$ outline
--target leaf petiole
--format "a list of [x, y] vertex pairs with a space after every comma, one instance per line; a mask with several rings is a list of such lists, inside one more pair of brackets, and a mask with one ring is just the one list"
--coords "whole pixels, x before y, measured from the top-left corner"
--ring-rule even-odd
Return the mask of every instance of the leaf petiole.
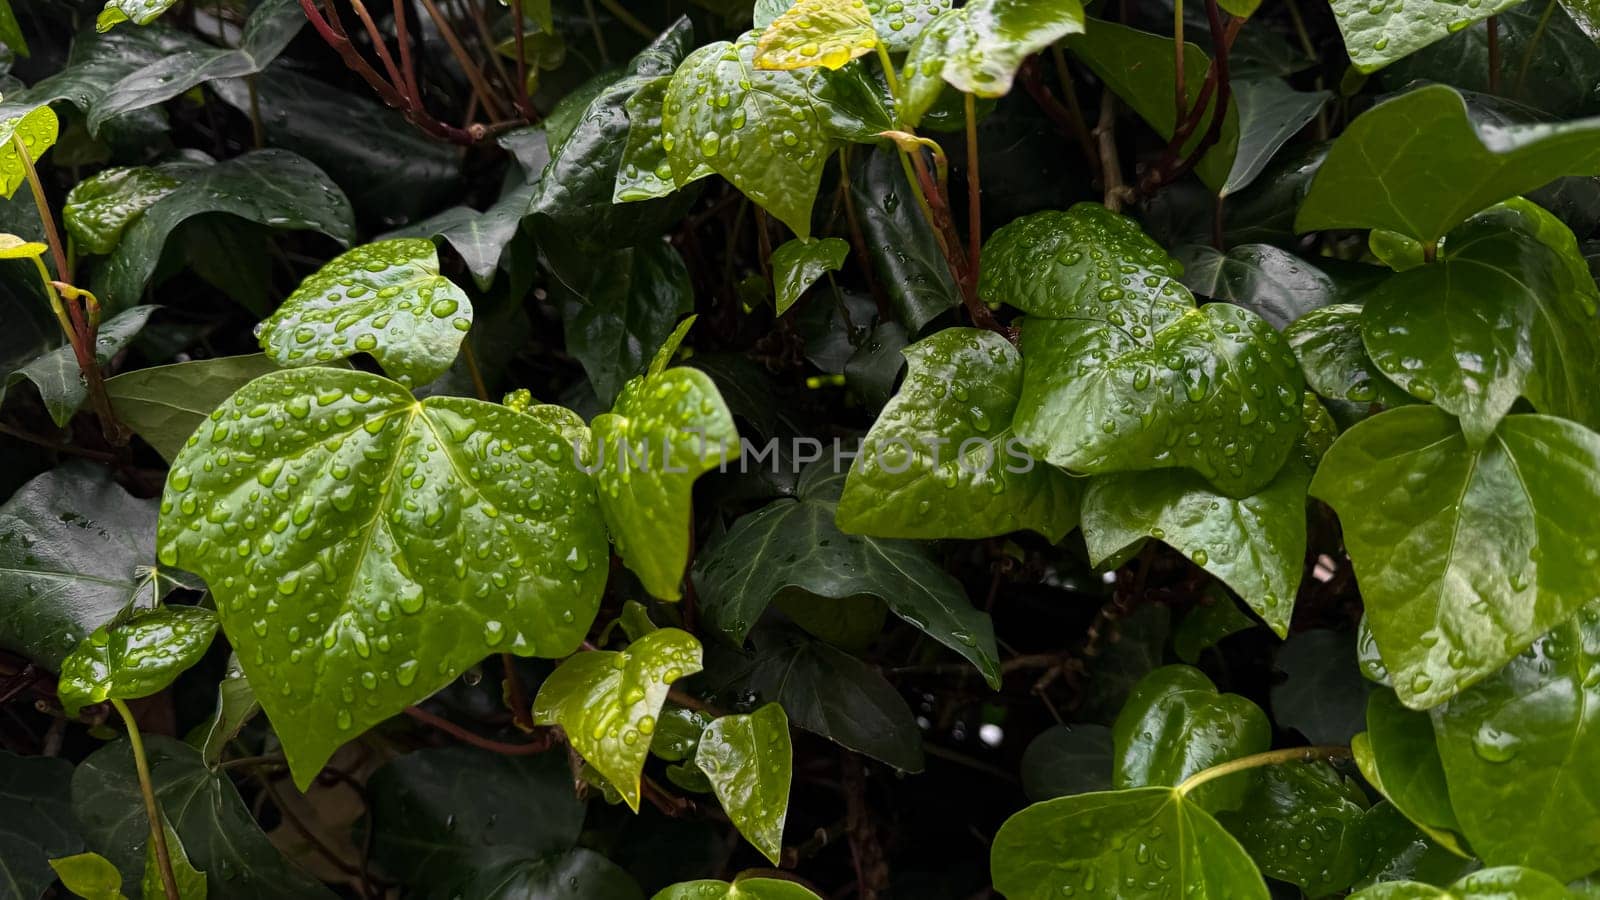
[[1314, 745], [1258, 753], [1236, 759], [1205, 769], [1190, 776], [1175, 787], [1179, 795], [1187, 795], [1201, 785], [1219, 778], [1256, 768], [1292, 762], [1328, 761], [1351, 758], [1352, 752], [1348, 746], [1336, 745]]
[[155, 795], [142, 739], [136, 720], [124, 702], [114, 698], [110, 702], [124, 721], [133, 755], [150, 827], [150, 839], [154, 845], [164, 892], [168, 900], [181, 900], [162, 826], [162, 819]]

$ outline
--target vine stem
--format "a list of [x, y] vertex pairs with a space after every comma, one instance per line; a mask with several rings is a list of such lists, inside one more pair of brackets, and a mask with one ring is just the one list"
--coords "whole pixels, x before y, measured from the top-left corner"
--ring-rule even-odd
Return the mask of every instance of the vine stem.
[[531, 755], [545, 752], [551, 745], [551, 740], [544, 738], [520, 744], [505, 743], [482, 737], [447, 720], [412, 705], [404, 710], [405, 714], [421, 722], [446, 733], [468, 744], [493, 752], [505, 755]]
[[1487, 37], [1488, 91], [1492, 94], [1498, 94], [1500, 90], [1500, 69], [1501, 57], [1499, 35], [1499, 23], [1498, 16], [1490, 16], [1486, 23]]
[[71, 272], [58, 226], [50, 207], [36, 168], [30, 153], [19, 135], [13, 135], [12, 140], [24, 168], [25, 174], [35, 201], [38, 213], [44, 228], [55, 266], [58, 280], [71, 282]]
[[648, 25], [630, 13], [620, 4], [614, 0], [600, 0], [600, 5], [622, 24], [649, 40], [653, 40], [657, 35]]
[[1351, 747], [1342, 745], [1316, 745], [1257, 753], [1214, 766], [1196, 773], [1177, 785], [1176, 790], [1181, 795], [1186, 795], [1205, 783], [1250, 769], [1292, 762], [1330, 761], [1338, 759], [1349, 759], [1352, 755]]
[[1186, 84], [1184, 19], [1182, 0], [1175, 0], [1173, 7], [1173, 25], [1174, 83], [1175, 114], [1174, 123], [1182, 122], [1188, 113]]
[[125, 723], [150, 827], [150, 839], [154, 844], [160, 875], [167, 900], [181, 900], [174, 873], [162, 823], [162, 819], [153, 786], [141, 734], [134, 716], [122, 700], [110, 699], [111, 703]]
[[976, 102], [974, 94], [966, 93], [964, 97], [964, 108], [966, 123], [968, 207], [968, 264], [969, 276], [975, 286], [980, 274], [981, 230], [981, 205], [979, 148], [977, 126]]
[[472, 88], [484, 110], [492, 119], [498, 120], [506, 117], [493, 95], [483, 71], [467, 51], [459, 36], [433, 0], [421, 0], [423, 6], [433, 20], [446, 44], [461, 66]]

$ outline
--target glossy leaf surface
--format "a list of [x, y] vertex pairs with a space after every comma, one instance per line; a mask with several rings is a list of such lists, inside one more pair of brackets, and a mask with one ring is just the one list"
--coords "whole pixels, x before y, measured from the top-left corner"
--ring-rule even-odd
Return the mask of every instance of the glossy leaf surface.
[[1391, 407], [1407, 405], [1415, 401], [1402, 388], [1390, 381], [1372, 361], [1362, 341], [1362, 308], [1354, 304], [1336, 304], [1311, 311], [1297, 320], [1285, 330], [1284, 335], [1296, 354], [1309, 387], [1325, 398]]
[[[0, 399], [4, 396], [7, 387], [23, 379], [31, 381], [36, 387], [53, 421], [63, 428], [88, 398], [88, 393], [81, 369], [71, 347], [63, 344], [6, 374], [0, 384]], [[137, 306], [119, 313], [102, 323], [97, 333], [94, 350], [96, 360], [103, 366], [128, 346], [143, 328], [157, 306]]]
[[1394, 882], [1372, 886], [1352, 895], [1352, 900], [1496, 900], [1513, 897], [1519, 900], [1563, 900], [1573, 895], [1559, 881], [1539, 871], [1513, 866], [1488, 869], [1470, 874], [1444, 888], [1413, 882]]
[[1461, 827], [1450, 798], [1433, 729], [1426, 715], [1407, 709], [1399, 703], [1393, 692], [1380, 690], [1370, 696], [1367, 708], [1367, 730], [1352, 742], [1354, 756], [1363, 776], [1415, 824], [1437, 842], [1459, 855], [1467, 856], [1469, 849], [1461, 835]]
[[83, 842], [70, 807], [70, 781], [74, 767], [64, 760], [44, 757], [22, 757], [0, 751], [0, 886], [6, 897], [36, 899], [45, 893], [55, 879], [52, 861], [75, 854], [83, 848]]
[[838, 238], [826, 238], [807, 242], [799, 239], [788, 241], [774, 250], [771, 257], [776, 298], [776, 310], [781, 316], [813, 285], [825, 274], [841, 269], [850, 249], [848, 242]]
[[1326, 763], [1292, 763], [1263, 768], [1258, 775], [1259, 780], [1237, 813], [1226, 813], [1220, 819], [1238, 839], [1268, 877], [1298, 885], [1308, 896], [1326, 896], [1348, 888], [1365, 872], [1370, 854], [1364, 819], [1368, 804], [1362, 788]]
[[262, 353], [176, 363], [127, 372], [105, 380], [106, 390], [118, 419], [131, 428], [168, 461], [175, 459], [188, 439], [213, 411], [237, 390], [256, 378], [277, 370], [278, 366]]
[[73, 716], [85, 705], [111, 699], [126, 700], [149, 696], [163, 690], [204, 654], [217, 630], [216, 616], [210, 610], [194, 607], [167, 606], [101, 627], [84, 639], [62, 663], [58, 692], [64, 711]]
[[788, 721], [781, 704], [770, 703], [751, 714], [722, 716], [710, 724], [701, 735], [694, 760], [711, 784], [721, 804], [745, 838], [777, 866], [782, 850], [782, 837], [788, 809], [793, 760]]
[[818, 896], [800, 884], [782, 879], [755, 877], [740, 877], [731, 883], [713, 880], [700, 880], [672, 885], [655, 894], [652, 900], [818, 900]]
[[879, 44], [871, 13], [865, 0], [798, 0], [793, 5], [770, 23], [759, 38], [754, 63], [756, 68], [767, 70], [788, 70], [819, 66], [836, 70], [854, 59], [874, 51]]
[[27, 164], [22, 156], [25, 152], [29, 161], [37, 162], [56, 142], [59, 132], [59, 121], [55, 113], [47, 107], [41, 106], [26, 112], [0, 119], [0, 196], [10, 200], [27, 179]]
[[86, 252], [104, 255], [113, 251], [128, 226], [146, 210], [178, 187], [181, 180], [159, 167], [121, 167], [107, 169], [76, 184], [68, 195], [62, 211], [63, 223], [73, 237]]
[[1078, 0], [976, 0], [960, 8], [944, 12], [928, 23], [911, 47], [905, 64], [898, 101], [898, 115], [905, 124], [915, 126], [936, 101], [946, 82], [960, 91], [982, 97], [1000, 97], [1010, 92], [1017, 71], [1025, 59], [1067, 36], [1084, 31], [1084, 11]]
[[1353, 0], [1332, 0], [1332, 8], [1354, 67], [1361, 72], [1371, 72], [1477, 22], [1515, 5], [1521, 0], [1491, 0], [1487, 3], [1462, 0], [1436, 0], [1399, 4], [1378, 4]]
[[[1213, 683], [1196, 668], [1176, 665], [1157, 669], [1137, 683], [1113, 726], [1115, 765], [1113, 783], [1119, 789], [1159, 786], [1175, 787], [1206, 768], [1266, 750], [1271, 744], [1271, 727], [1262, 711], [1242, 695], [1219, 693]], [[1249, 775], [1234, 775], [1197, 787], [1193, 800], [1210, 810], [1233, 809], [1242, 802], [1250, 785]]]

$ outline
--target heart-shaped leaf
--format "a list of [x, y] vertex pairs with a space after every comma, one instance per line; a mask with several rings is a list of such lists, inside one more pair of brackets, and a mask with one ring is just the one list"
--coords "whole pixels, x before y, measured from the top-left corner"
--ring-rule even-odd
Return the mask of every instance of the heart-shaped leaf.
[[[1112, 727], [1115, 752], [1114, 785], [1120, 789], [1180, 785], [1192, 775], [1225, 762], [1264, 751], [1271, 745], [1271, 726], [1259, 707], [1240, 695], [1219, 693], [1213, 683], [1196, 668], [1174, 664], [1154, 670], [1136, 685]], [[1193, 800], [1211, 811], [1238, 808], [1251, 785], [1251, 775], [1242, 772], [1196, 786]]]
[[632, 809], [638, 811], [641, 772], [670, 687], [678, 679], [701, 671], [701, 645], [692, 635], [677, 629], [664, 628], [645, 635], [621, 651], [584, 651], [566, 660], [545, 680], [534, 702], [533, 712], [536, 723], [561, 725], [575, 750], [613, 785]]
[[524, 184], [505, 192], [495, 204], [481, 212], [466, 206], [452, 207], [425, 220], [384, 235], [384, 239], [407, 237], [423, 237], [445, 240], [463, 260], [479, 289], [487, 291], [492, 284], [507, 247], [516, 236], [536, 189], [535, 184]]
[[84, 706], [110, 699], [125, 700], [149, 696], [163, 690], [203, 656], [217, 630], [216, 616], [210, 610], [196, 607], [166, 606], [102, 626], [83, 640], [62, 663], [58, 691], [64, 711], [72, 717]]
[[1450, 797], [1434, 732], [1427, 716], [1404, 707], [1390, 690], [1376, 690], [1369, 697], [1366, 715], [1367, 731], [1357, 735], [1352, 744], [1355, 759], [1364, 777], [1410, 820], [1441, 845], [1460, 856], [1467, 857], [1470, 853], [1461, 833], [1461, 826]]
[[731, 883], [714, 880], [701, 880], [674, 884], [657, 893], [651, 900], [820, 900], [817, 894], [795, 882], [773, 878], [741, 876]]
[[27, 112], [0, 119], [0, 195], [9, 200], [27, 179], [28, 166], [39, 159], [55, 144], [59, 131], [59, 119], [48, 106], [40, 106]]
[[1218, 818], [1243, 845], [1266, 876], [1298, 885], [1308, 896], [1323, 897], [1348, 889], [1366, 870], [1370, 851], [1367, 841], [1365, 815], [1369, 803], [1360, 784], [1340, 774], [1325, 762], [1280, 764], [1262, 769], [1257, 783], [1237, 813], [1224, 813]]
[[897, 394], [882, 411], [863, 442], [840, 499], [837, 523], [845, 531], [895, 538], [982, 538], [1029, 528], [1056, 542], [1077, 523], [1081, 484], [1056, 468], [1033, 461], [1016, 443], [1012, 422], [1023, 383], [1023, 360], [1007, 340], [991, 331], [950, 327], [904, 350], [910, 368]]
[[771, 22], [759, 38], [754, 63], [757, 69], [786, 70], [820, 66], [830, 69], [838, 69], [852, 60], [872, 52], [880, 45], [866, 0], [797, 0], [794, 5]]
[[1400, 881], [1378, 884], [1350, 895], [1350, 900], [1498, 900], [1515, 897], [1519, 900], [1564, 900], [1573, 896], [1565, 885], [1543, 872], [1516, 866], [1508, 866], [1482, 870], [1463, 877], [1446, 888], [1415, 882]]
[[[574, 461], [575, 450], [558, 430], [499, 405], [445, 396], [416, 401], [402, 386], [377, 375], [308, 367], [269, 374], [243, 387], [192, 436], [170, 470], [162, 502], [161, 559], [204, 575], [217, 600], [218, 615], [279, 737], [298, 783], [307, 785], [338, 745], [446, 684], [491, 651], [562, 657], [579, 645], [598, 607], [608, 553], [591, 483]], [[222, 500], [233, 496], [248, 504], [248, 514], [236, 516]]]
[[696, 767], [707, 777], [724, 809], [745, 838], [777, 866], [782, 852], [782, 838], [788, 807], [793, 764], [788, 719], [779, 703], [769, 703], [752, 714], [720, 716], [702, 732], [694, 759]]
[[826, 273], [840, 270], [851, 249], [848, 242], [837, 237], [809, 241], [798, 239], [788, 241], [774, 250], [771, 257], [776, 301], [776, 311], [780, 315], [787, 311], [814, 284]]
[[1408, 3], [1373, 3], [1366, 0], [1332, 0], [1331, 5], [1352, 64], [1359, 73], [1372, 72], [1484, 19], [1517, 5], [1521, 0], [1494, 0], [1472, 3], [1465, 0], [1425, 0]]
[[1239, 121], [1238, 147], [1221, 194], [1227, 196], [1245, 189], [1256, 179], [1283, 145], [1304, 129], [1333, 97], [1331, 92], [1323, 90], [1304, 92], [1295, 90], [1280, 78], [1268, 77], [1235, 80], [1232, 85], [1233, 99], [1237, 106]]
[[1362, 307], [1352, 304], [1336, 304], [1311, 311], [1296, 321], [1283, 332], [1296, 354], [1308, 385], [1324, 398], [1391, 407], [1412, 404], [1413, 398], [1385, 376], [1368, 355], [1361, 334]]
[[1176, 252], [1183, 263], [1183, 283], [1196, 294], [1242, 306], [1258, 314], [1276, 329], [1283, 330], [1312, 311], [1332, 304], [1341, 298], [1342, 290], [1338, 281], [1309, 262], [1279, 248], [1266, 244], [1241, 244], [1222, 253], [1207, 245], [1189, 245], [1177, 248]]
[[1538, 637], [1600, 594], [1600, 551], [1585, 536], [1594, 508], [1600, 508], [1600, 436], [1574, 423], [1546, 416], [1518, 415], [1506, 418], [1483, 448], [1472, 449], [1453, 417], [1431, 406], [1397, 408], [1361, 422], [1341, 436], [1323, 460], [1310, 489], [1339, 512], [1345, 543], [1363, 591], [1368, 619], [1394, 688], [1406, 705], [1420, 709], [1432, 707], [1502, 667]]
[[362, 352], [371, 354], [397, 381], [408, 386], [428, 383], [450, 367], [472, 322], [473, 306], [459, 287], [439, 274], [438, 252], [431, 241], [410, 238], [381, 241], [346, 251], [304, 281], [259, 328], [258, 337], [262, 349], [279, 365], [289, 367], [316, 365]]
[[1051, 726], [1033, 739], [1025, 750], [1020, 764], [1021, 776], [1025, 792], [1035, 802], [1069, 795], [1111, 790], [1114, 760], [1112, 731], [1104, 725], [1084, 724]]

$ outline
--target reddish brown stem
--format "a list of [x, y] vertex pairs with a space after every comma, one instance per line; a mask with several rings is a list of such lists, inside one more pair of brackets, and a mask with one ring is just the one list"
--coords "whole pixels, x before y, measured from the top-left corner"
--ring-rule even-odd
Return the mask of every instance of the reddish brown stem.
[[505, 743], [482, 737], [443, 718], [427, 712], [417, 707], [413, 706], [405, 709], [407, 715], [436, 729], [444, 732], [468, 744], [493, 752], [505, 755], [531, 755], [541, 753], [550, 748], [553, 742], [548, 731], [538, 739], [525, 743], [517, 744]]
[[383, 34], [378, 28], [362, 0], [350, 0], [352, 7], [363, 24], [375, 49], [388, 74], [390, 83], [403, 90], [404, 78], [388, 49]]

